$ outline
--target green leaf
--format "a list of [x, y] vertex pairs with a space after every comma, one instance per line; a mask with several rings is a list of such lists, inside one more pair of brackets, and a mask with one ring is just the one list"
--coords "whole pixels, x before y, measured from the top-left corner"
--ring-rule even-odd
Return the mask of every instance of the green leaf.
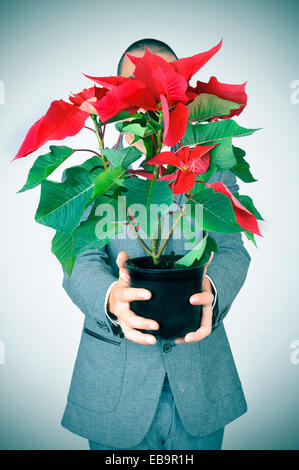
[[206, 235], [195, 247], [184, 256], [175, 263], [175, 267], [185, 266], [188, 267], [192, 265], [195, 261], [199, 261], [205, 249], [208, 235]]
[[209, 234], [208, 233], [207, 245], [205, 246], [208, 246], [210, 250], [210, 252], [217, 252], [218, 250], [217, 244], [213, 237]]
[[132, 133], [140, 138], [144, 138], [153, 134], [158, 130], [162, 128], [161, 124], [157, 123], [153, 120], [148, 120], [144, 117], [141, 119], [120, 122], [115, 125], [116, 129], [120, 132]]
[[74, 243], [73, 234], [66, 234], [62, 232], [57, 231], [52, 241], [52, 250], [51, 250], [66, 271], [70, 276], [77, 256], [73, 256], [72, 254]]
[[254, 234], [250, 232], [244, 231], [246, 232], [244, 232], [248, 240], [252, 242], [255, 246], [257, 248], [258, 248], [257, 245]]
[[251, 134], [260, 129], [250, 129], [244, 128], [238, 125], [235, 121], [229, 119], [224, 121], [211, 122], [206, 124], [195, 124], [188, 123], [186, 132], [182, 140], [182, 145], [186, 146], [209, 143], [210, 144], [216, 143], [232, 137], [237, 137], [246, 136]]
[[53, 145], [48, 148], [50, 148], [50, 152], [37, 158], [29, 172], [26, 184], [17, 192], [19, 193], [31, 189], [37, 186], [45, 179], [61, 164], [75, 151], [69, 147], [63, 146], [55, 146]]
[[233, 193], [233, 194], [245, 208], [253, 214], [257, 219], [258, 220], [264, 220], [263, 218], [256, 208], [255, 207], [252, 198], [246, 195], [239, 195], [238, 191], [237, 193]]
[[212, 252], [214, 252], [214, 253], [218, 251], [218, 248], [215, 240], [208, 234], [206, 245], [205, 249], [200, 259], [195, 265], [202, 266], [206, 265], [210, 258]]
[[95, 155], [80, 165], [82, 167], [89, 171], [90, 173], [94, 178], [104, 171], [103, 164], [101, 160], [98, 156]]
[[[216, 165], [212, 162], [210, 162], [209, 169], [204, 173], [200, 175], [198, 179], [204, 181], [204, 182], [208, 182], [212, 176], [216, 173], [218, 169]], [[200, 183], [196, 183], [192, 190], [195, 194], [196, 193], [206, 188], [206, 187], [204, 184]]]
[[62, 183], [46, 180], [42, 181], [41, 186], [41, 195], [39, 205], [35, 215], [35, 220], [39, 223], [49, 226], [68, 234], [72, 232], [79, 223], [82, 215], [88, 203], [91, 201], [94, 189], [94, 180], [88, 171], [79, 166], [66, 169], [66, 180]]
[[73, 254], [76, 255], [88, 249], [99, 249], [107, 244], [118, 234], [123, 231], [126, 220], [126, 214], [125, 210], [118, 214], [118, 201], [110, 198], [98, 198], [95, 202], [91, 213], [87, 220], [81, 223], [73, 232], [74, 243]]
[[155, 133], [156, 132], [159, 130], [163, 129], [163, 127], [164, 127], [162, 122], [160, 123], [154, 120], [155, 119], [151, 119], [149, 120], [148, 120], [146, 125], [148, 129], [152, 129]]
[[187, 105], [189, 112], [188, 121], [205, 121], [214, 117], [219, 116], [229, 116], [231, 109], [237, 109], [242, 105], [226, 100], [222, 99], [214, 95], [210, 94], [203, 93], [198, 96], [190, 103]]
[[156, 131], [150, 126], [142, 126], [141, 123], [137, 122], [129, 121], [124, 121], [126, 122], [119, 123], [115, 126], [119, 132], [133, 133], [134, 135], [140, 137], [138, 138], [142, 138], [145, 137], [154, 133]]
[[235, 155], [237, 162], [237, 163], [230, 171], [240, 178], [243, 182], [248, 183], [252, 182], [257, 181], [253, 176], [250, 171], [250, 167], [249, 163], [245, 161], [244, 157], [246, 153], [245, 152], [245, 151], [237, 147], [233, 146], [234, 155]]
[[132, 114], [126, 111], [122, 111], [104, 123], [107, 124], [112, 123], [123, 120], [129, 118], [141, 119], [143, 118], [143, 114], [141, 113], [135, 112], [137, 113]]
[[130, 164], [138, 159], [142, 156], [142, 152], [133, 146], [134, 147], [127, 147], [120, 150], [114, 150], [106, 148], [102, 151], [107, 160], [113, 165], [111, 166], [118, 167], [127, 168]]
[[[143, 138], [143, 143], [145, 147], [146, 151], [146, 159], [149, 159], [156, 155], [156, 148], [153, 140], [154, 138], [156, 144], [157, 146], [155, 135], [153, 135], [151, 136], [150, 136]], [[151, 138], [153, 137], [153, 139]]]
[[[234, 233], [243, 231], [242, 227], [237, 223], [230, 199], [225, 194], [214, 192], [213, 188], [208, 188], [196, 194], [189, 200], [188, 204], [191, 204], [191, 214], [198, 226], [204, 230], [220, 233]], [[200, 204], [203, 206], [196, 206]]]
[[127, 208], [133, 204], [137, 203], [140, 209], [137, 216], [135, 210], [132, 210], [134, 216], [138, 224], [145, 234], [150, 238], [152, 238], [158, 227], [158, 216], [162, 216], [165, 215], [173, 201], [173, 192], [166, 181], [144, 180], [137, 178], [130, 178], [125, 181], [124, 185], [129, 191], [125, 193]]
[[109, 167], [99, 175], [94, 181], [94, 188], [93, 199], [100, 196], [111, 189], [113, 189], [116, 184], [120, 184], [122, 182], [121, 177], [125, 172], [124, 168], [116, 167]]
[[229, 170], [237, 164], [237, 161], [233, 151], [232, 143], [232, 139], [231, 137], [222, 141], [215, 147], [209, 152], [210, 156], [211, 162], [215, 164], [219, 170], [223, 171], [224, 170]]

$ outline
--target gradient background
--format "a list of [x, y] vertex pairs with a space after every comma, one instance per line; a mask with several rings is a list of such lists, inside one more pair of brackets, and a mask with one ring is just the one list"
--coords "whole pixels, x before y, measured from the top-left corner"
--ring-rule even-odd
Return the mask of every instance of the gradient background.
[[[95, 75], [114, 75], [120, 55], [130, 43], [145, 37], [153, 37], [168, 43], [179, 57], [189, 56], [208, 49], [224, 38], [222, 50], [193, 78], [192, 83], [199, 79], [206, 81], [214, 74], [222, 82], [239, 83], [248, 80], [249, 105], [237, 121], [245, 127], [264, 127], [261, 131], [248, 138], [235, 139], [235, 144], [245, 149], [254, 175], [260, 181], [248, 185], [241, 183], [239, 192], [253, 196], [257, 206], [266, 220], [261, 226], [264, 238], [258, 240], [258, 250], [245, 243], [253, 258], [246, 282], [225, 320], [225, 325], [248, 402], [248, 412], [226, 428], [223, 449], [299, 449], [299, 363], [299, 354], [291, 348], [291, 343], [299, 339], [297, 254], [298, 226], [298, 126], [299, 104], [291, 104], [291, 83], [299, 78], [298, 61], [298, 1], [187, 1], [152, 1], [147, 3], [129, 0], [112, 2], [56, 0], [46, 2], [26, 1], [2, 1], [0, 16], [0, 78], [5, 86], [5, 104], [0, 104], [1, 134], [0, 142], [1, 214], [1, 295], [0, 340], [5, 343], [6, 361], [0, 368], [0, 449], [88, 449], [87, 441], [65, 430], [60, 424], [80, 337], [83, 315], [72, 303], [61, 286], [62, 270], [49, 248], [54, 231], [33, 221], [39, 198], [39, 188], [16, 196], [16, 191], [23, 185], [34, 159], [30, 157], [11, 163], [28, 129], [47, 109], [52, 99], [67, 98], [70, 91], [76, 92], [93, 84], [80, 73]], [[94, 144], [93, 135], [84, 129], [79, 135], [65, 143], [78, 148]], [[115, 129], [111, 128], [106, 145], [115, 142]], [[86, 158], [75, 153], [74, 160], [78, 162]], [[35, 156], [47, 152], [47, 144]], [[59, 178], [64, 166], [53, 175]], [[291, 362], [292, 351], [296, 361]]]

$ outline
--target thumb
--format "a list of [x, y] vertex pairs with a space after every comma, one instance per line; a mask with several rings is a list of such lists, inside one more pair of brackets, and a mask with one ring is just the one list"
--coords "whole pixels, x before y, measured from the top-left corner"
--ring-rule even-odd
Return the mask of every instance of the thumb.
[[208, 261], [206, 265], [205, 266], [204, 270], [203, 277], [206, 275], [207, 269], [213, 258], [214, 254], [214, 252], [212, 252]]
[[119, 279], [121, 279], [128, 284], [130, 283], [130, 278], [128, 270], [125, 266], [125, 262], [129, 259], [128, 253], [124, 251], [120, 251], [122, 252], [119, 252], [116, 259], [116, 263], [119, 269]]

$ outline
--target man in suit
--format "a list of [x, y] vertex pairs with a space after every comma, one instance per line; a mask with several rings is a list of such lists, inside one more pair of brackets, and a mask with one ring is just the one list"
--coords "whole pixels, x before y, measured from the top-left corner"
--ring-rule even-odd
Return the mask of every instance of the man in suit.
[[[206, 269], [201, 293], [196, 293], [189, 299], [192, 304], [201, 304], [203, 313], [199, 329], [173, 341], [162, 339], [142, 332], [137, 329], [159, 329], [157, 322], [137, 316], [130, 309], [130, 302], [134, 300], [146, 301], [152, 294], [145, 289], [131, 288], [128, 272], [123, 263], [130, 257], [144, 256], [142, 249], [136, 240], [115, 238], [104, 249], [86, 251], [77, 257], [71, 277], [64, 271], [63, 286], [72, 300], [85, 315], [84, 324], [62, 425], [71, 431], [88, 439], [91, 449], [169, 449], [182, 450], [221, 449], [224, 426], [246, 412], [247, 405], [226, 334], [223, 321], [246, 278], [251, 257], [244, 247], [240, 233], [228, 234], [213, 234], [218, 246], [218, 251]], [[146, 46], [169, 62], [177, 58], [168, 45], [157, 40], [145, 39], [132, 44], [126, 51], [132, 55], [143, 56]], [[234, 175], [227, 171], [219, 171], [211, 177], [211, 182], [222, 181], [233, 193], [239, 189]], [[133, 74], [134, 66], [126, 55], [122, 55], [117, 74], [129, 77]], [[184, 241], [172, 238], [166, 247], [166, 254], [173, 250], [179, 253], [184, 252]], [[142, 140], [134, 144], [144, 152]], [[132, 141], [132, 135], [126, 135], [127, 145]]]

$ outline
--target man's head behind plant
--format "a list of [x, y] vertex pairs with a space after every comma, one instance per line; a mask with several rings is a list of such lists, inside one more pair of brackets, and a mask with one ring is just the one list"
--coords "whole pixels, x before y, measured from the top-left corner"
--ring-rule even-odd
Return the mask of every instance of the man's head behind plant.
[[138, 57], [142, 57], [145, 52], [145, 46], [153, 53], [157, 54], [163, 58], [168, 62], [178, 59], [175, 53], [170, 46], [163, 42], [158, 40], [149, 38], [145, 38], [137, 41], [128, 46], [122, 55], [119, 61], [117, 69], [117, 74], [122, 76], [127, 77], [133, 76], [134, 69], [134, 65], [128, 58], [125, 53]]
[[[145, 46], [153, 53], [159, 55], [168, 62], [178, 59], [175, 53], [169, 45], [159, 40], [154, 39], [150, 38], [145, 38], [137, 41], [128, 46], [122, 55], [119, 61], [117, 69], [117, 75], [133, 78], [133, 74], [135, 66], [131, 61], [126, 55], [125, 53], [128, 53], [133, 56], [140, 57], [144, 56], [145, 50]], [[134, 133], [124, 133], [125, 138], [128, 143], [129, 144], [134, 146], [138, 149], [145, 155], [146, 151], [143, 141], [141, 139], [133, 144], [131, 143], [134, 139]], [[145, 112], [141, 107], [138, 111]], [[128, 121], [134, 118], [127, 118]]]

